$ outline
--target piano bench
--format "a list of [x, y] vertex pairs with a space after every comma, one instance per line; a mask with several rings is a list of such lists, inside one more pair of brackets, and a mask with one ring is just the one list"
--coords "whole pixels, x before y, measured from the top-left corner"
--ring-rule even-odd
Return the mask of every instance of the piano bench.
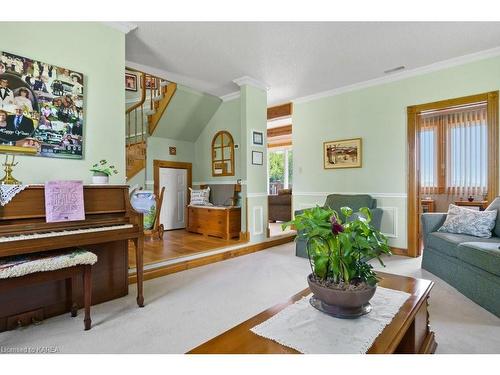
[[76, 249], [71, 251], [60, 251], [48, 253], [36, 253], [24, 255], [0, 258], [0, 292], [15, 288], [53, 281], [66, 280], [67, 304], [73, 318], [77, 315], [77, 305], [74, 296], [75, 277], [83, 277], [84, 293], [84, 308], [85, 312], [84, 321], [85, 330], [89, 330], [91, 326], [90, 309], [91, 303], [92, 281], [91, 277], [92, 265], [97, 262], [97, 256], [91, 252], [80, 249]]

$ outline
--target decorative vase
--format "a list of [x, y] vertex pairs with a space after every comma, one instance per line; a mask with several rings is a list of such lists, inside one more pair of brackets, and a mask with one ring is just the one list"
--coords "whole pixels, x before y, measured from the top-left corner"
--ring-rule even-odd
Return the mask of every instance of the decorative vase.
[[94, 174], [92, 177], [92, 183], [95, 184], [108, 184], [109, 182], [109, 176], [104, 173], [98, 172], [94, 172]]
[[310, 300], [311, 305], [317, 309], [323, 312], [338, 318], [357, 318], [370, 312], [372, 308], [369, 302], [374, 295], [376, 290], [376, 286], [369, 286], [360, 290], [351, 290], [335, 289], [324, 286], [315, 281], [311, 273], [307, 279], [311, 291], [313, 295]]

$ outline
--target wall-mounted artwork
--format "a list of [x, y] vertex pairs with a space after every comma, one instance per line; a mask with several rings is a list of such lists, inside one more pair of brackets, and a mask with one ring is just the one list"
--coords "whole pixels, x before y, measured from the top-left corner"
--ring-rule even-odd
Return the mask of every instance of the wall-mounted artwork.
[[255, 146], [262, 146], [264, 143], [264, 137], [263, 132], [257, 131], [252, 131], [252, 144]]
[[324, 142], [323, 152], [324, 154], [324, 168], [327, 169], [354, 168], [358, 168], [362, 166], [362, 145], [361, 138], [357, 138], [351, 139]]
[[263, 152], [259, 151], [252, 151], [252, 165], [263, 165]]
[[84, 98], [83, 94], [84, 90], [83, 74], [75, 71], [5, 52], [0, 52], [0, 149], [5, 152], [17, 152], [30, 151], [32, 155], [51, 157], [81, 159], [83, 154]]
[[[154, 77], [147, 75], [146, 74], [144, 81], [145, 81], [145, 85], [146, 89], [151, 89], [155, 90], [157, 88], [156, 85], [156, 80]], [[142, 87], [142, 79], [141, 81], [141, 89]]]
[[125, 87], [127, 91], [137, 91], [137, 77], [135, 74], [129, 73], [125, 73]]

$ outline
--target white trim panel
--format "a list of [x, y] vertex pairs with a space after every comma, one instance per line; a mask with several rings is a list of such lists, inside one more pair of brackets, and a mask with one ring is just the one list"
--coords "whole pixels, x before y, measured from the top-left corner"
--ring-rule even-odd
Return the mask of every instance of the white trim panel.
[[325, 197], [330, 194], [343, 194], [350, 195], [363, 194], [367, 194], [375, 198], [407, 198], [407, 194], [405, 193], [380, 193], [358, 192], [293, 192], [292, 190], [292, 195], [297, 196], [325, 196]]
[[248, 193], [246, 194], [247, 198], [252, 198], [267, 197], [268, 195], [267, 191], [262, 193]]
[[[264, 222], [263, 213], [263, 207], [261, 206], [254, 206], [253, 209], [253, 234], [255, 235], [259, 235], [263, 234], [263, 227], [264, 229], [263, 220]], [[259, 229], [257, 229], [257, 218], [259, 218]], [[259, 214], [256, 213], [259, 211]]]
[[[239, 180], [225, 180], [221, 181], [200, 181], [192, 182], [192, 185], [217, 185], [231, 184], [235, 184], [239, 183], [237, 181]], [[239, 181], [241, 185], [246, 185], [246, 180]]]
[[381, 209], [385, 212], [389, 212], [392, 211], [392, 218], [393, 216], [392, 225], [392, 233], [387, 233], [383, 232], [384, 235], [389, 238], [398, 238], [398, 208], [396, 207], [382, 206], [377, 207]]
[[236, 91], [219, 97], [221, 98], [223, 102], [225, 102], [240, 98], [240, 91]]

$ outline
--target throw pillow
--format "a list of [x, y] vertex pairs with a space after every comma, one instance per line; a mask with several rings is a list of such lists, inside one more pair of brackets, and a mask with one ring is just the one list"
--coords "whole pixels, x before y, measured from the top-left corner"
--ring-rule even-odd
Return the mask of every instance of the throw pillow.
[[210, 205], [209, 199], [210, 191], [210, 187], [205, 188], [207, 189], [195, 189], [189, 188], [190, 192], [190, 204], [193, 205]]
[[478, 237], [489, 238], [492, 236], [491, 230], [494, 228], [497, 215], [497, 210], [485, 211], [477, 211], [454, 205], [455, 204], [450, 204], [447, 216], [445, 222], [438, 230], [440, 232], [444, 232], [462, 234], [466, 234]]

